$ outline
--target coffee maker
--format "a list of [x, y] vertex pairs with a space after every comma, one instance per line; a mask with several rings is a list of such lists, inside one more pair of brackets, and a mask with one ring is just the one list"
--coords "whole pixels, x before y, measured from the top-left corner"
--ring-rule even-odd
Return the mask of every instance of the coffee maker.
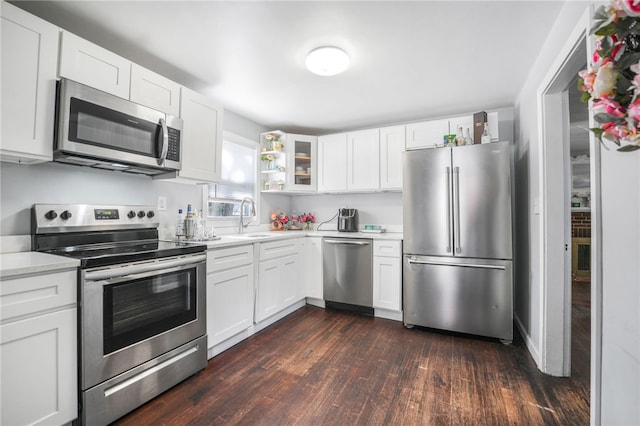
[[358, 232], [358, 213], [357, 209], [341, 208], [338, 214], [338, 225], [337, 229], [341, 232]]

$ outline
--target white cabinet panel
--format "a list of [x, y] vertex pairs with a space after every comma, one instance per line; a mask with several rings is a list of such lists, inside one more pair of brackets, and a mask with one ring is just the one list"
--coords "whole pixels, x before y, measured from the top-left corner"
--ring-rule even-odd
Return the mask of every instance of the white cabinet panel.
[[402, 311], [402, 242], [397, 240], [374, 240], [373, 255], [373, 304], [375, 308], [381, 308], [398, 312]]
[[2, 317], [0, 329], [1, 413], [0, 424], [64, 424], [77, 418], [77, 346], [76, 269], [51, 274], [29, 275], [0, 279], [0, 294]]
[[316, 237], [306, 237], [304, 243], [304, 249], [301, 248], [301, 253], [303, 253], [304, 259], [301, 263], [300, 276], [306, 284], [306, 296], [318, 299], [323, 299], [322, 250], [322, 238]]
[[260, 246], [260, 260], [262, 261], [275, 258], [281, 258], [287, 255], [291, 254], [295, 254], [298, 250], [297, 239], [287, 239], [283, 240], [261, 243]]
[[254, 285], [254, 268], [252, 264], [207, 275], [207, 324], [208, 344], [209, 348], [216, 345], [253, 325]]
[[318, 138], [318, 192], [346, 191], [347, 187], [347, 133], [340, 133], [331, 135], [322, 136]]
[[278, 258], [273, 260], [263, 261], [259, 263], [259, 282], [257, 294], [258, 299], [256, 317], [257, 322], [261, 321], [276, 313], [280, 310], [280, 291], [279, 291], [281, 275], [281, 262]]
[[5, 320], [15, 317], [32, 314], [66, 305], [75, 305], [77, 301], [75, 281], [76, 281], [76, 270], [48, 274], [45, 279], [40, 275], [27, 276], [3, 280], [0, 290], [0, 320]]
[[1, 13], [1, 61], [2, 65], [1, 80], [1, 123], [0, 160], [23, 163], [34, 163], [52, 160], [54, 115], [55, 107], [55, 90], [57, 69], [59, 29], [53, 25], [21, 10], [7, 2], [2, 2]]
[[407, 124], [406, 127], [406, 149], [411, 149], [429, 147], [443, 144], [443, 136], [449, 134], [449, 119], [443, 119], [441, 120], [432, 120], [423, 122]]
[[245, 244], [247, 245], [235, 246], [227, 248], [209, 250], [207, 253], [207, 273], [225, 270], [253, 263], [254, 253], [253, 244]]
[[282, 269], [281, 274], [281, 309], [283, 309], [301, 299], [301, 293], [299, 290], [299, 272], [298, 255], [294, 254], [286, 257], [282, 259], [281, 264]]
[[131, 74], [130, 101], [167, 113], [178, 118], [180, 111], [180, 85], [154, 72], [140, 66], [132, 63]]
[[373, 289], [374, 293], [373, 298], [373, 303], [374, 307], [397, 311], [401, 311], [401, 259], [388, 257], [374, 257], [373, 262]]
[[404, 125], [385, 127], [380, 129], [380, 188], [388, 190], [402, 190], [402, 156], [405, 149], [406, 137], [406, 130]]
[[380, 151], [379, 136], [379, 128], [347, 133], [347, 190], [353, 191], [366, 190], [374, 190], [379, 189], [380, 176], [379, 155]]
[[131, 68], [131, 62], [116, 54], [64, 30], [62, 34], [59, 68], [59, 75], [125, 99], [129, 99]]
[[2, 410], [0, 423], [4, 425], [14, 425], [31, 424], [38, 425], [65, 424], [77, 418], [77, 370], [76, 366], [77, 352], [77, 318], [76, 307], [5, 324], [0, 327], [1, 342], [0, 353], [2, 375], [1, 380], [1, 400]]
[[222, 129], [223, 123], [223, 110], [221, 106], [212, 100], [189, 89], [181, 87], [180, 117], [184, 120], [182, 138], [182, 169], [177, 176], [203, 182], [219, 182], [221, 175]]

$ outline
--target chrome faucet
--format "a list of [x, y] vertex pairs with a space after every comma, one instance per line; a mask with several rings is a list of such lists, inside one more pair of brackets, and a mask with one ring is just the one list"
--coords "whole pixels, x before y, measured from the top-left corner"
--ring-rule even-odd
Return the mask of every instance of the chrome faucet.
[[251, 204], [251, 216], [255, 216], [256, 212], [255, 208], [255, 204], [254, 200], [250, 197], [246, 197], [241, 201], [240, 208], [240, 216], [239, 233], [242, 234], [243, 232], [243, 228], [247, 227], [249, 225], [243, 223], [243, 214], [245, 202], [250, 202]]

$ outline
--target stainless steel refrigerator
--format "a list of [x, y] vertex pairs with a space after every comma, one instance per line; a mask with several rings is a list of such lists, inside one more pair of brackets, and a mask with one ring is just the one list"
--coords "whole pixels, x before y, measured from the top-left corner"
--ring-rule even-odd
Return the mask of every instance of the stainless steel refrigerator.
[[403, 225], [404, 229], [403, 256], [403, 321], [408, 328], [415, 325], [498, 338], [508, 343], [513, 340], [512, 214], [511, 189], [511, 147], [509, 142], [492, 143], [448, 148], [435, 148], [405, 151], [403, 161]]

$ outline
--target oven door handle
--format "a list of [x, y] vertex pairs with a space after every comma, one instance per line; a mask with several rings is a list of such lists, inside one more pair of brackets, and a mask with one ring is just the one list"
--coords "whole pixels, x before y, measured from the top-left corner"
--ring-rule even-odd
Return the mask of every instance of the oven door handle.
[[127, 265], [125, 266], [108, 268], [85, 272], [84, 277], [86, 282], [104, 280], [112, 280], [119, 277], [126, 277], [126, 279], [136, 278], [132, 276], [150, 272], [155, 274], [159, 274], [165, 272], [170, 269], [187, 265], [195, 265], [206, 260], [206, 254], [199, 254], [185, 257], [173, 258], [169, 260], [158, 259], [151, 262]]

